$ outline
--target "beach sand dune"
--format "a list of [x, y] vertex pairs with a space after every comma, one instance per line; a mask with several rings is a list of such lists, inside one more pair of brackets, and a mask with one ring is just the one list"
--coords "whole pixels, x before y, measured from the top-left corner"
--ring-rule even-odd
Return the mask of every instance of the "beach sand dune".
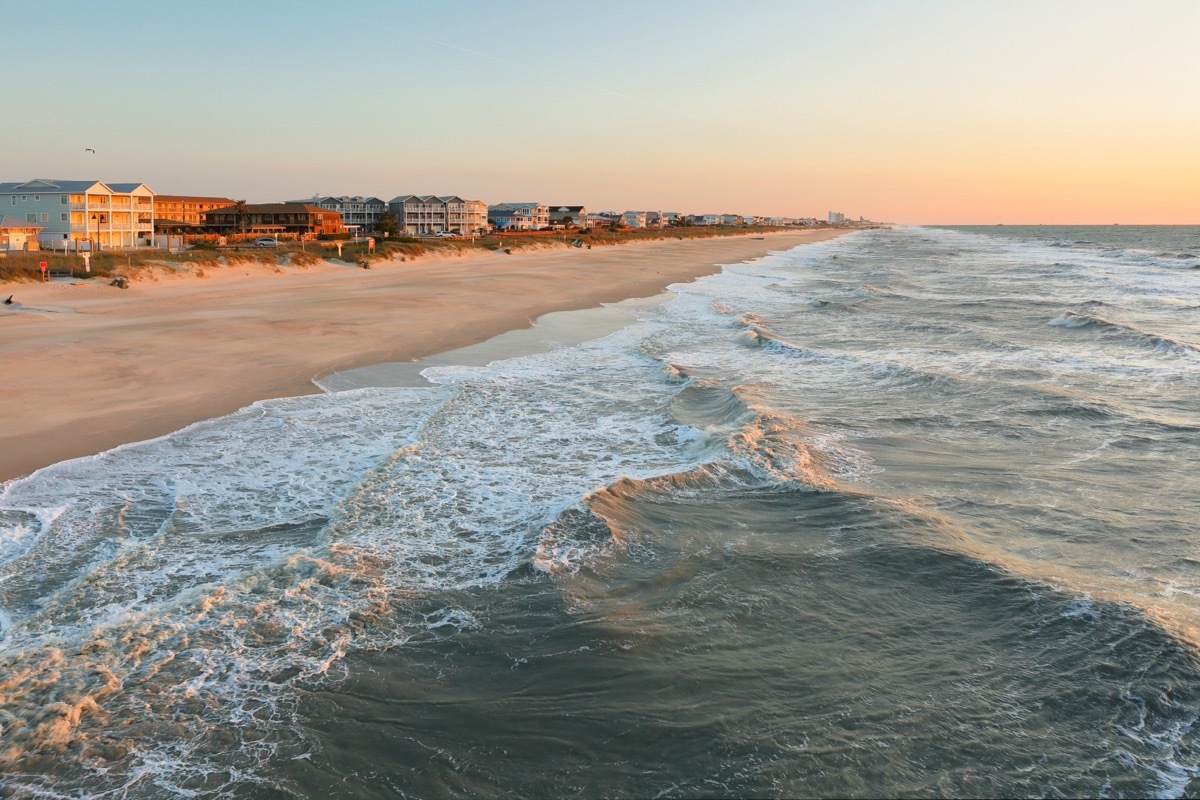
[[381, 362], [412, 360], [482, 341], [504, 331], [525, 327], [542, 314], [659, 293], [668, 284], [690, 280], [728, 265], [838, 234], [832, 230], [735, 237], [658, 241], [590, 249], [566, 249], [385, 262], [367, 270], [325, 262], [303, 268], [233, 265], [195, 276], [144, 275], [123, 290], [99, 281], [83, 283], [10, 284], [3, 294], [16, 296], [13, 306], [0, 306], [0, 346], [4, 390], [0, 395], [0, 480], [7, 480], [66, 459], [94, 454], [124, 443], [156, 437], [201, 420], [223, 415], [261, 399], [315, 393], [312, 379], [337, 371]]

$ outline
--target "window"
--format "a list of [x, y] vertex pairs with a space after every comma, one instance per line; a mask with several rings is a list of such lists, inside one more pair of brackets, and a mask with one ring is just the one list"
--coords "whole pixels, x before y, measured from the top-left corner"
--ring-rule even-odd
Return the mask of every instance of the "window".
[[62, 213], [61, 216], [61, 221], [66, 222], [68, 221], [68, 214], [66, 213]]
[[27, 221], [29, 222], [36, 223], [36, 214], [27, 214]]
[[40, 195], [35, 195], [34, 197], [34, 201], [39, 201], [40, 203]]
[[64, 205], [68, 204], [68, 196], [66, 195], [60, 195], [60, 205]]
[[48, 214], [46, 213], [42, 213], [41, 216], [41, 221], [43, 222], [47, 222], [48, 220]]

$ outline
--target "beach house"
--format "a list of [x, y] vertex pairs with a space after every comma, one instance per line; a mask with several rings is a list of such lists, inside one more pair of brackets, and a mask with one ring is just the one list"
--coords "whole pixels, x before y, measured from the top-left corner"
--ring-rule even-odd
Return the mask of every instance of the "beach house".
[[291, 203], [316, 205], [337, 212], [340, 216], [345, 229], [355, 231], [372, 231], [376, 229], [380, 215], [389, 209], [386, 201], [376, 197], [350, 196], [315, 196], [309, 199], [286, 201]]
[[638, 211], [626, 210], [621, 216], [624, 225], [631, 228], [643, 228], [647, 227], [647, 212], [643, 211]]
[[584, 227], [591, 229], [607, 228], [615, 223], [619, 218], [616, 212], [589, 212], [584, 217]]
[[0, 214], [0, 252], [11, 251], [27, 251], [39, 249], [38, 234], [44, 227], [37, 223], [11, 216]]
[[587, 212], [586, 207], [581, 205], [577, 206], [561, 205], [563, 206], [550, 206], [548, 213], [550, 223], [560, 225], [572, 225], [576, 227], [585, 227], [585, 223]]
[[388, 202], [387, 207], [396, 218], [402, 232], [412, 235], [431, 234], [446, 231], [465, 234], [471, 234], [486, 231], [488, 224], [488, 206], [485, 202], [465, 199], [458, 196], [401, 195]]
[[88, 249], [94, 243], [101, 247], [127, 247], [150, 246], [153, 237], [155, 213], [155, 193], [142, 183], [108, 183], [89, 181], [35, 179], [19, 183], [0, 183], [0, 212], [43, 226], [37, 238], [43, 248]]
[[488, 220], [497, 230], [539, 230], [550, 225], [549, 208], [546, 204], [531, 202], [517, 202], [489, 205], [487, 209]]

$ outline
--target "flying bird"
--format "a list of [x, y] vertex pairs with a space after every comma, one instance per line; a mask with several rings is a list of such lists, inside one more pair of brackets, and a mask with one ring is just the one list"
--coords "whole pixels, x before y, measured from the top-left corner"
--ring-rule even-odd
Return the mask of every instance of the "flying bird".
[[94, 149], [90, 148], [85, 148], [85, 152], [90, 152], [94, 154], [95, 154], [96, 151]]

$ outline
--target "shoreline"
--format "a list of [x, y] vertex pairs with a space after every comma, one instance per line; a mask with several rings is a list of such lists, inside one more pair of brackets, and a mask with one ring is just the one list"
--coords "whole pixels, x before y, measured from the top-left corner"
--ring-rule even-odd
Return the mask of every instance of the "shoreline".
[[232, 264], [204, 274], [180, 276], [164, 271], [143, 272], [125, 291], [101, 282], [7, 284], [15, 304], [0, 307], [0, 326], [6, 390], [0, 398], [0, 414], [18, 424], [0, 434], [0, 481], [8, 481], [60, 462], [171, 433], [193, 423], [224, 415], [263, 399], [321, 393], [315, 381], [336, 372], [389, 362], [412, 361], [479, 343], [505, 332], [528, 327], [541, 315], [660, 294], [666, 287], [719, 271], [721, 265], [743, 262], [805, 243], [827, 240], [845, 232], [820, 230], [680, 240], [659, 240], [582, 250], [573, 248], [375, 263], [370, 270], [326, 261], [306, 267]]

